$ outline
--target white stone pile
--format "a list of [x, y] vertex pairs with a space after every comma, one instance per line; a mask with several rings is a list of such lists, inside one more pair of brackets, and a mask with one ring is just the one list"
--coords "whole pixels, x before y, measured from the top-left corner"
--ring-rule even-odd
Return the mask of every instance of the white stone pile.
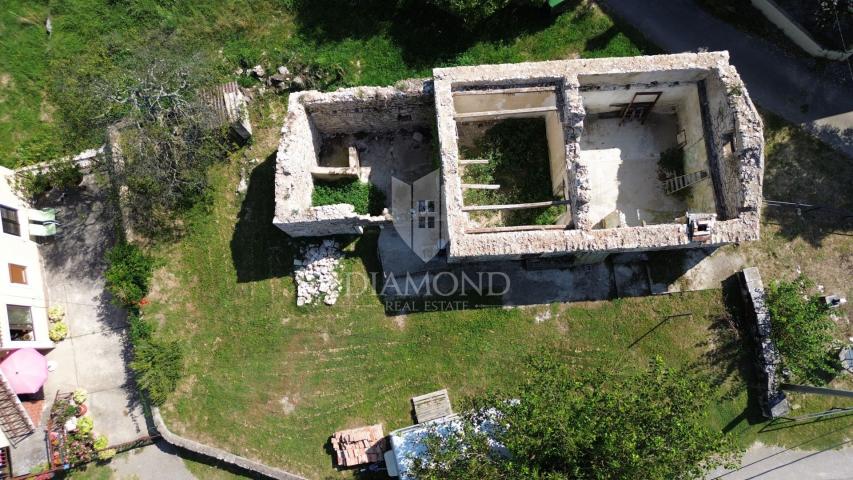
[[335, 304], [339, 296], [341, 288], [341, 283], [338, 277], [338, 266], [343, 255], [337, 243], [332, 240], [323, 240], [322, 244], [307, 247], [302, 252], [301, 259], [294, 260], [295, 271], [294, 275], [297, 286], [297, 306], [307, 305], [321, 300], [327, 305]]

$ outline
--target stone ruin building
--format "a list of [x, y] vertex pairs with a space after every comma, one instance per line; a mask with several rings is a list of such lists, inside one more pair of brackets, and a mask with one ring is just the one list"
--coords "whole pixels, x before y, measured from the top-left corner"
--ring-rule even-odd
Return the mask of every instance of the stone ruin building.
[[[613, 253], [709, 247], [758, 239], [762, 193], [763, 159], [762, 122], [726, 51], [638, 57], [569, 60], [434, 69], [432, 79], [404, 81], [393, 87], [357, 87], [328, 93], [305, 91], [291, 94], [277, 157], [275, 225], [293, 237], [362, 233], [364, 227], [377, 226], [405, 237], [407, 228], [414, 234], [406, 240], [413, 250], [440, 250], [445, 263], [562, 257], [572, 264], [596, 263]], [[490, 174], [468, 178], [474, 169], [486, 167], [495, 158], [478, 158], [477, 145], [492, 127], [508, 120], [537, 123], [541, 136], [525, 143], [546, 153], [539, 164], [522, 166], [525, 172], [545, 172], [538, 192], [522, 192], [527, 201], [517, 201], [510, 186], [497, 183], [476, 183]], [[317, 184], [345, 180], [368, 182], [385, 193], [385, 209], [372, 215], [359, 213], [349, 204], [312, 206], [312, 192]], [[525, 211], [550, 212], [534, 223]], [[523, 182], [525, 175], [504, 176], [503, 182]], [[663, 157], [676, 159], [664, 166]]]

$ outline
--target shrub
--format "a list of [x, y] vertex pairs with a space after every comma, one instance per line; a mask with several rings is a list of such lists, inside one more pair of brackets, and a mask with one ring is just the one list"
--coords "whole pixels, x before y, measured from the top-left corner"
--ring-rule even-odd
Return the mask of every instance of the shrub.
[[543, 6], [546, 0], [427, 0], [427, 2], [453, 14], [459, 17], [467, 23], [476, 23], [485, 19], [493, 15], [511, 4], [537, 6]]
[[183, 368], [183, 350], [179, 341], [167, 341], [155, 338], [151, 338], [146, 341], [142, 341], [134, 345], [134, 357], [130, 364], [136, 375], [138, 385], [147, 392], [150, 401], [156, 405], [162, 405], [170, 393], [174, 391], [181, 376]]
[[97, 452], [98, 460], [101, 461], [107, 461], [111, 459], [117, 454], [117, 450], [115, 449], [104, 449], [106, 450], [101, 450]]
[[52, 162], [45, 171], [21, 171], [16, 173], [15, 178], [15, 187], [18, 192], [29, 199], [34, 200], [43, 195], [53, 188], [68, 189], [78, 186], [83, 179], [83, 175], [79, 168], [74, 162], [67, 158]]
[[59, 322], [63, 320], [65, 316], [65, 313], [62, 307], [58, 306], [53, 306], [48, 309], [48, 317], [51, 322]]
[[385, 201], [385, 196], [379, 188], [372, 184], [360, 182], [356, 179], [333, 182], [319, 182], [315, 184], [312, 199], [312, 205], [319, 206], [341, 204], [352, 204], [356, 213], [363, 214], [379, 215], [384, 207]]
[[63, 322], [57, 322], [51, 324], [49, 328], [49, 336], [50, 340], [54, 342], [58, 342], [63, 340], [68, 336], [69, 330], [67, 324]]
[[24, 171], [15, 173], [15, 188], [19, 194], [31, 200], [35, 200], [50, 190], [50, 182], [46, 174], [40, 172], [30, 171]]
[[137, 344], [141, 342], [149, 341], [152, 337], [154, 332], [154, 325], [143, 318], [140, 313], [136, 311], [132, 311], [129, 316], [129, 335], [132, 343]]
[[49, 183], [52, 188], [68, 189], [73, 188], [79, 185], [83, 179], [83, 175], [78, 165], [70, 159], [66, 158], [51, 163], [48, 167], [46, 175]]
[[82, 388], [77, 388], [73, 393], [72, 397], [75, 403], [79, 405], [85, 402], [88, 398], [88, 394], [86, 390]]
[[78, 418], [76, 432], [80, 435], [85, 435], [91, 432], [94, 426], [92, 418], [87, 416]]
[[109, 442], [107, 437], [103, 435], [99, 435], [95, 440], [93, 445], [95, 449], [96, 450], [100, 451], [105, 449], [109, 446]]
[[796, 379], [821, 384], [834, 374], [836, 366], [830, 351], [833, 340], [834, 323], [829, 317], [828, 307], [815, 295], [810, 296], [806, 293], [812, 284], [805, 276], [791, 282], [774, 282], [768, 289], [767, 302], [772, 321], [771, 336], [781, 355], [783, 364]]
[[107, 254], [108, 268], [106, 272], [106, 287], [120, 305], [126, 307], [136, 305], [147, 295], [154, 266], [154, 262], [152, 258], [144, 253], [140, 248], [134, 245], [123, 242], [113, 247]]

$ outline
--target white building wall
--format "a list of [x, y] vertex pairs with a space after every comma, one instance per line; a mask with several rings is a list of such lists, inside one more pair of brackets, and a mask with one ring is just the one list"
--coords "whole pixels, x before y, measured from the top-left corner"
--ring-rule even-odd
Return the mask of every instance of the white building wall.
[[[12, 187], [14, 172], [0, 166], [0, 205], [17, 210], [20, 233], [20, 237], [0, 231], [0, 350], [6, 350], [26, 347], [41, 348], [53, 348], [53, 343], [49, 340], [48, 333], [47, 302], [43, 278], [43, 271], [37, 243], [30, 238], [28, 228], [29, 220], [27, 210], [30, 206], [16, 195]], [[33, 320], [33, 341], [12, 341], [9, 328], [9, 320], [7, 310], [8, 305], [30, 307]], [[11, 282], [9, 264], [24, 266], [26, 270], [26, 284], [16, 284]]]

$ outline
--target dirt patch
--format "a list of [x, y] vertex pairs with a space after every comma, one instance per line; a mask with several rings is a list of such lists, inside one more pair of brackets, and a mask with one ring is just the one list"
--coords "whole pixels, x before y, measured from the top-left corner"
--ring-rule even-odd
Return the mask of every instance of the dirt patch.
[[278, 401], [281, 405], [283, 413], [286, 415], [288, 415], [294, 412], [297, 406], [297, 401], [295, 398], [285, 395]]
[[9, 89], [14, 88], [14, 81], [10, 74], [6, 73], [0, 73], [0, 88], [5, 89]]
[[151, 301], [162, 303], [168, 303], [169, 296], [169, 292], [177, 291], [180, 286], [180, 281], [176, 276], [167, 269], [158, 269], [154, 274], [151, 288], [148, 296]]
[[53, 123], [53, 116], [57, 108], [55, 107], [47, 101], [46, 96], [42, 100], [40, 107], [39, 120], [46, 123]]
[[402, 330], [404, 330], [408, 319], [408, 315], [397, 315], [393, 317], [392, 316], [392, 320], [397, 329]]

